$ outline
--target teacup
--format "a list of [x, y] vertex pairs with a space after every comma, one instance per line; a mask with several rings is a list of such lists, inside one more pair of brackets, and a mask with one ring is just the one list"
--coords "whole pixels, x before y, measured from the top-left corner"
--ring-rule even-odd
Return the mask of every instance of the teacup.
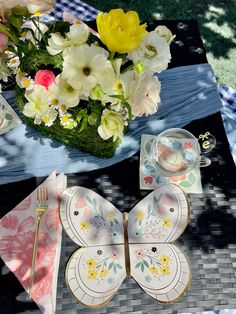
[[156, 138], [153, 143], [152, 150], [152, 159], [155, 165], [158, 169], [159, 174], [165, 176], [173, 176], [185, 174], [191, 171], [194, 167], [198, 166], [203, 167], [207, 166], [211, 163], [210, 159], [204, 156], [201, 156], [201, 151], [200, 146], [196, 137], [191, 133], [183, 129], [177, 128], [171, 128], [159, 134]]

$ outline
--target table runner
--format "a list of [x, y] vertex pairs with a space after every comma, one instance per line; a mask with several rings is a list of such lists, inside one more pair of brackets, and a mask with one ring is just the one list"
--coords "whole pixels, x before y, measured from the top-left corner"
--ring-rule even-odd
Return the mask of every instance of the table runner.
[[[63, 145], [57, 141], [46, 138], [32, 128], [27, 127], [25, 123], [3, 135], [0, 139], [0, 145], [3, 149], [0, 153], [0, 184], [8, 183], [26, 179], [34, 176], [36, 177], [45, 176], [55, 169], [59, 172], [70, 173], [75, 173], [97, 169], [106, 167], [130, 157], [136, 153], [140, 147], [141, 134], [151, 134], [155, 135], [168, 128], [175, 127], [182, 127], [195, 119], [199, 119], [207, 116], [219, 111], [222, 106], [218, 92], [214, 74], [209, 64], [194, 65], [179, 67], [167, 70], [160, 74], [159, 78], [161, 82], [161, 103], [157, 112], [151, 116], [138, 118], [132, 121], [129, 125], [128, 130], [114, 156], [108, 159], [100, 158], [82, 152], [78, 149]], [[19, 112], [15, 104], [13, 94], [9, 92], [4, 95], [14, 109], [19, 113], [23, 121], [24, 117]]]

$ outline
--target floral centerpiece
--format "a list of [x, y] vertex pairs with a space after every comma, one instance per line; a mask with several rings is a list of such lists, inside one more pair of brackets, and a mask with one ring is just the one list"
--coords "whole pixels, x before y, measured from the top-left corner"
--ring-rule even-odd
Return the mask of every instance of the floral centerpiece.
[[134, 11], [125, 12], [121, 9], [114, 9], [107, 13], [99, 13], [96, 19], [97, 31], [71, 15], [65, 13], [63, 21], [55, 21], [49, 24], [42, 23], [41, 14], [51, 10], [53, 4], [51, 0], [44, 2], [33, 0], [8, 0], [0, 3], [1, 22], [0, 27], [0, 80], [7, 81], [8, 77], [14, 75], [16, 82], [16, 101], [28, 124], [47, 136], [58, 140], [64, 143], [101, 157], [111, 157], [120, 143], [126, 131], [130, 121], [143, 115], [151, 115], [157, 111], [160, 100], [160, 84], [157, 74], [166, 69], [171, 58], [169, 46], [173, 37], [169, 29], [164, 26], [158, 26], [155, 30], [148, 32], [145, 23], [141, 24], [138, 14]]

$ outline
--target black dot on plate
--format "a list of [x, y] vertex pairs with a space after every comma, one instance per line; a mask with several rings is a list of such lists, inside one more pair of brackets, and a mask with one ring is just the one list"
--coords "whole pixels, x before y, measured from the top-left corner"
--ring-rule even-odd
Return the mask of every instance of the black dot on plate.
[[174, 208], [170, 208], [170, 210], [169, 208], [170, 212], [174, 212]]
[[74, 215], [76, 216], [80, 213], [78, 211], [74, 211]]

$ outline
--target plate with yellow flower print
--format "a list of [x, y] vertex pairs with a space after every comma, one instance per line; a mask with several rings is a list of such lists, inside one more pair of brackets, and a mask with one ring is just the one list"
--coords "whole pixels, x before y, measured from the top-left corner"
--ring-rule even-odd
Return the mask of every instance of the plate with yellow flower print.
[[160, 302], [169, 303], [174, 302], [181, 298], [186, 292], [190, 283], [191, 273], [187, 258], [179, 247], [172, 243], [182, 234], [188, 223], [189, 217], [189, 203], [186, 195], [178, 185], [168, 184], [159, 187], [138, 203], [129, 214], [123, 214], [107, 200], [91, 190], [81, 187], [70, 187], [63, 193], [60, 208], [60, 219], [65, 231], [72, 240], [80, 246], [73, 254], [68, 261], [65, 274], [67, 283], [71, 292], [79, 302], [89, 307], [99, 307], [104, 305], [112, 298], [127, 275], [131, 275], [146, 293]]

